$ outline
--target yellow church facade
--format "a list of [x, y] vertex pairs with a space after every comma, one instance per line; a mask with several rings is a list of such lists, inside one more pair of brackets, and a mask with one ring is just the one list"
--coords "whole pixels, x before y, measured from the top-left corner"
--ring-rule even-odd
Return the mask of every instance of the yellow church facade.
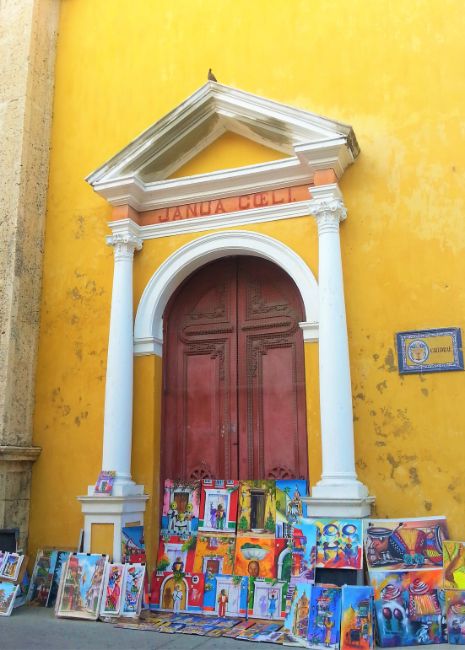
[[[465, 386], [464, 370], [402, 373], [399, 362], [399, 333], [464, 327], [463, 248], [464, 91], [461, 77], [463, 11], [460, 2], [383, 3], [343, 2], [190, 2], [65, 1], [60, 3], [56, 56], [32, 446], [41, 450], [31, 468], [29, 550], [48, 545], [74, 546], [83, 527], [86, 550], [115, 551], [121, 524], [144, 522], [149, 557], [157, 547], [161, 477], [175, 471], [197, 477], [214, 475], [210, 451], [230, 478], [269, 478], [304, 475], [312, 489], [309, 508], [316, 514], [393, 517], [447, 515], [452, 537], [464, 539], [465, 480], [461, 468], [465, 415], [460, 406]], [[245, 304], [244, 345], [229, 336], [229, 306], [213, 277], [233, 279], [239, 312]], [[94, 497], [92, 487], [101, 469], [117, 471], [113, 497]], [[284, 302], [284, 275], [297, 298], [290, 308]], [[269, 319], [259, 342], [260, 326], [257, 313]], [[299, 386], [294, 393], [288, 385], [288, 370]], [[249, 280], [242, 293], [240, 279], [247, 269]], [[210, 66], [219, 81], [206, 79]]]

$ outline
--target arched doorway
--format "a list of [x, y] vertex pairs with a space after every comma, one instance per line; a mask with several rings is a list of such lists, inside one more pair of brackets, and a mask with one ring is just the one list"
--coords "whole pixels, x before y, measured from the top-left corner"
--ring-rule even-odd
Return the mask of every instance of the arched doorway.
[[249, 479], [307, 477], [308, 471], [303, 338], [299, 323], [305, 319], [300, 294], [293, 280], [274, 263], [256, 256], [225, 257], [201, 268], [188, 277], [171, 298], [164, 313], [163, 396], [163, 423], [161, 453], [161, 478], [187, 479], [204, 477]]

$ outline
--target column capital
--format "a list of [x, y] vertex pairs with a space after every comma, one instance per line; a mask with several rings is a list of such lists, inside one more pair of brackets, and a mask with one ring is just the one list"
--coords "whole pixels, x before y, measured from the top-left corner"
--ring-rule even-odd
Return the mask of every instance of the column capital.
[[135, 250], [141, 250], [143, 240], [132, 232], [119, 232], [107, 237], [107, 244], [114, 248], [115, 261], [119, 259], [132, 259]]
[[347, 210], [342, 199], [338, 197], [336, 198], [320, 198], [312, 199], [309, 204], [310, 210], [317, 222], [318, 230], [319, 235], [328, 232], [338, 231], [340, 222], [346, 219], [347, 215]]

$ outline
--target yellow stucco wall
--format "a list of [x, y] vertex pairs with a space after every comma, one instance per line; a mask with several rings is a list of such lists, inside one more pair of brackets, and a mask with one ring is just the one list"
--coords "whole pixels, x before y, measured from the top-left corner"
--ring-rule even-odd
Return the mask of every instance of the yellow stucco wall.
[[[76, 496], [96, 479], [101, 463], [104, 386], [113, 261], [112, 252], [104, 243], [110, 209], [83, 180], [85, 176], [204, 83], [210, 65], [221, 82], [353, 125], [363, 153], [340, 183], [350, 216], [341, 231], [355, 414], [355, 443], [359, 476], [377, 497], [377, 514], [384, 516], [447, 514], [453, 537], [465, 538], [463, 514], [465, 479], [461, 466], [465, 420], [461, 399], [465, 389], [464, 372], [402, 377], [397, 373], [394, 340], [396, 331], [426, 327], [465, 326], [463, 187], [465, 122], [463, 73], [465, 16], [461, 0], [367, 2], [358, 0], [329, 3], [324, 0], [273, 0], [251, 3], [247, 0], [159, 0], [62, 0], [58, 45], [34, 431], [34, 444], [44, 447], [33, 473], [29, 552], [41, 545], [74, 545], [83, 522]], [[136, 358], [133, 475], [154, 498], [148, 502], [146, 539], [150, 547], [157, 528], [157, 477], [156, 452], [159, 442], [161, 364], [158, 358]], [[294, 248], [317, 273], [316, 227], [310, 218], [255, 225], [248, 228], [277, 237]], [[185, 168], [186, 174], [204, 170], [216, 159], [218, 168], [268, 157], [256, 146], [230, 136]], [[200, 235], [192, 234], [147, 242], [135, 262], [135, 305], [155, 268], [179, 246]], [[309, 395], [310, 469], [313, 483], [320, 475], [317, 387], [317, 345], [305, 346]]]

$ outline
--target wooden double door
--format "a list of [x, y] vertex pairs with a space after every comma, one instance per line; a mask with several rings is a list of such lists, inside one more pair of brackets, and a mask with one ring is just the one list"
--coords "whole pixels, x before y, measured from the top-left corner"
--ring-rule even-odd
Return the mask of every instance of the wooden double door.
[[185, 281], [168, 303], [164, 319], [163, 392], [163, 421], [161, 451], [161, 478], [187, 479], [198, 478], [254, 479], [265, 478], [307, 478], [308, 471], [303, 340], [299, 322], [304, 320], [300, 295], [292, 279], [275, 264], [257, 257], [228, 257], [204, 266]]

